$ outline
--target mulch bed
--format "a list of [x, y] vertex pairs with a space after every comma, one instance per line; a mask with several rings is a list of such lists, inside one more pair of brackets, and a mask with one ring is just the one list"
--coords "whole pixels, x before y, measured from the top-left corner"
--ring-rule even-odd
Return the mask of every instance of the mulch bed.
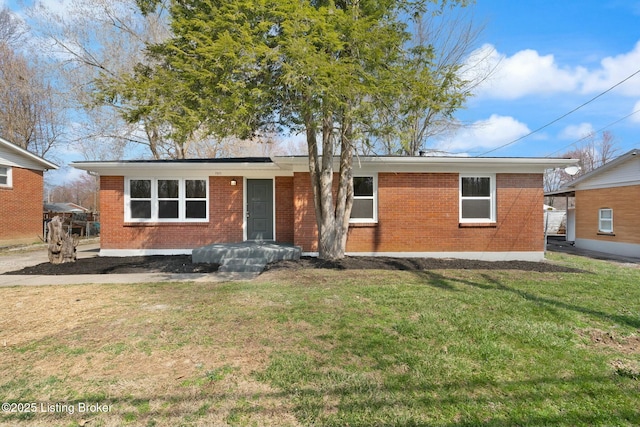
[[192, 264], [190, 255], [172, 255], [170, 256], [143, 256], [121, 257], [96, 257], [79, 259], [73, 263], [55, 264], [46, 263], [24, 268], [20, 270], [4, 273], [10, 275], [65, 275], [88, 274], [120, 274], [143, 273], [212, 273], [218, 270], [219, 264]]
[[510, 261], [487, 261], [452, 259], [422, 258], [367, 257], [346, 257], [340, 260], [329, 261], [311, 257], [303, 257], [298, 261], [282, 261], [267, 265], [266, 270], [299, 269], [306, 269], [319, 268], [340, 270], [373, 269], [415, 271], [448, 269], [461, 270], [471, 270], [475, 269], [490, 270], [515, 270], [539, 272], [582, 272], [579, 270], [546, 262]]
[[[311, 257], [304, 257], [297, 261], [282, 261], [267, 265], [266, 270], [324, 269], [345, 270], [355, 270], [374, 269], [414, 271], [447, 269], [464, 270], [478, 269], [487, 270], [515, 270], [539, 272], [580, 272], [578, 270], [546, 262], [506, 261], [486, 261], [426, 258], [357, 257], [346, 257], [340, 260], [329, 261]], [[62, 275], [85, 274], [119, 274], [142, 273], [212, 273], [218, 270], [219, 264], [192, 264], [190, 255], [173, 255], [169, 256], [98, 257], [78, 259], [75, 263], [68, 263], [56, 265], [45, 263], [15, 271], [4, 273], [11, 275]]]

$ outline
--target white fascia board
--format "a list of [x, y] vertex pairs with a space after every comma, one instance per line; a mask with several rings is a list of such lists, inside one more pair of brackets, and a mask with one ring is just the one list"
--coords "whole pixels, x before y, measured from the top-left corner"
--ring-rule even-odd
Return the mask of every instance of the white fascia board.
[[[355, 157], [353, 161], [353, 171], [372, 172], [396, 172], [417, 173], [434, 172], [473, 173], [477, 172], [504, 173], [542, 173], [548, 169], [570, 166], [577, 163], [578, 159], [520, 158], [487, 158], [465, 157]], [[303, 157], [282, 157], [273, 157], [275, 164], [290, 167], [295, 172], [308, 172], [308, 159]], [[337, 173], [339, 164], [337, 158], [334, 162], [334, 168]]]
[[78, 169], [94, 172], [104, 176], [180, 176], [184, 177], [195, 176], [243, 176], [247, 177], [260, 176], [292, 176], [293, 172], [282, 168], [273, 163], [257, 163], [247, 162], [241, 163], [199, 162], [189, 163], [168, 161], [160, 163], [146, 162], [74, 162], [70, 165]]
[[26, 164], [18, 160], [7, 159], [6, 165], [11, 166], [20, 167], [29, 169], [44, 170], [54, 170], [59, 169], [57, 165], [12, 143], [0, 137], [0, 148], [3, 148], [8, 151], [14, 153], [14, 155], [29, 160]]
[[575, 191], [591, 190], [598, 189], [602, 189], [619, 187], [634, 186], [640, 185], [640, 180], [633, 181], [627, 181], [615, 182], [599, 184], [588, 184], [584, 183], [579, 185], [574, 188]]

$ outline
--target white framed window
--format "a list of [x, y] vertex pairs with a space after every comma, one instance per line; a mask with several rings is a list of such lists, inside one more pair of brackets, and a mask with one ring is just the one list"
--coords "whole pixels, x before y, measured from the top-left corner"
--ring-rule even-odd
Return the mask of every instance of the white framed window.
[[9, 166], [0, 166], [0, 187], [12, 187], [12, 168]]
[[125, 204], [125, 209], [127, 220], [140, 221], [150, 219], [152, 218], [152, 180], [148, 179], [132, 179], [127, 182], [127, 187], [129, 199]]
[[600, 232], [607, 233], [613, 233], [613, 210], [609, 208], [603, 208], [599, 210], [599, 223], [598, 227]]
[[459, 192], [460, 196], [459, 211], [459, 221], [462, 223], [491, 223], [496, 221], [496, 205], [495, 174], [483, 174], [481, 175], [461, 174]]
[[350, 223], [373, 223], [377, 222], [377, 175], [368, 175], [366, 176], [353, 176], [353, 183], [354, 191], [353, 204], [350, 217]]
[[125, 221], [130, 222], [208, 222], [208, 179], [174, 178], [126, 178], [125, 183]]

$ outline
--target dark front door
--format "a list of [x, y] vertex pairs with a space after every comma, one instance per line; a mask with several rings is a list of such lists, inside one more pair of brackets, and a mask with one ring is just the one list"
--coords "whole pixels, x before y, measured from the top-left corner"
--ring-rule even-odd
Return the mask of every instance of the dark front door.
[[247, 179], [247, 240], [274, 240], [273, 225], [273, 181], [270, 179]]

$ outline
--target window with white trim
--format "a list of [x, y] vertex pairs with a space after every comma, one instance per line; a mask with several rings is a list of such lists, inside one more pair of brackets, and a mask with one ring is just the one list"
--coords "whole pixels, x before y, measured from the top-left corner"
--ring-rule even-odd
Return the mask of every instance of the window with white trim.
[[357, 176], [353, 177], [353, 185], [354, 191], [353, 204], [350, 217], [350, 223], [361, 223], [365, 222], [372, 223], [377, 222], [377, 177], [373, 175], [371, 176]]
[[144, 178], [127, 178], [125, 184], [125, 220], [131, 222], [208, 222], [208, 179]]
[[613, 210], [609, 208], [603, 208], [599, 210], [599, 232], [606, 233], [613, 233]]
[[11, 174], [13, 169], [9, 166], [0, 166], [0, 187], [11, 187], [12, 185], [12, 178]]
[[495, 175], [492, 174], [488, 175], [460, 175], [460, 191], [459, 220], [463, 223], [486, 222], [488, 223], [496, 221], [495, 206], [496, 202], [495, 197]]

